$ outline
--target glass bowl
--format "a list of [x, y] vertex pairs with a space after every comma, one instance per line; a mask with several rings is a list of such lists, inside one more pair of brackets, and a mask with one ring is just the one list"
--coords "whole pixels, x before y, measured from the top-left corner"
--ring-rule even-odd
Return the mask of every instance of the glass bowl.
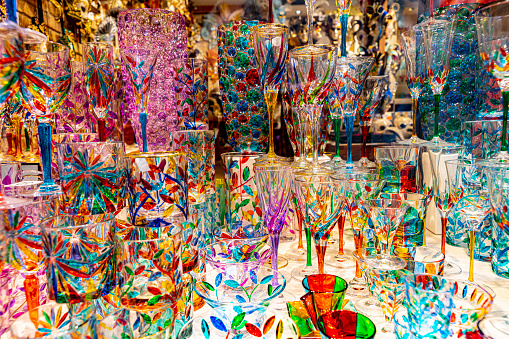
[[210, 270], [197, 276], [197, 280], [195, 288], [197, 295], [203, 299], [207, 304], [213, 308], [231, 306], [246, 303], [268, 306], [272, 300], [281, 294], [284, 290], [286, 286], [286, 281], [284, 277], [280, 272], [264, 267], [252, 268], [247, 270], [242, 266], [232, 264], [224, 269], [216, 269]]

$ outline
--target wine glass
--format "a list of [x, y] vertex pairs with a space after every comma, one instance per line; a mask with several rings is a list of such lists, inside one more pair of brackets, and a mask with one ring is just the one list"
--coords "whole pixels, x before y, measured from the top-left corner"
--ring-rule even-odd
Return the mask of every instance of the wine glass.
[[331, 168], [338, 168], [345, 165], [345, 161], [341, 158], [340, 151], [340, 132], [342, 119], [341, 118], [341, 103], [340, 103], [344, 96], [345, 86], [345, 81], [340, 73], [336, 72], [331, 86], [327, 97], [327, 101], [329, 109], [330, 115], [333, 121], [333, 126], [335, 138], [335, 153], [333, 158], [329, 161], [323, 164], [323, 166]]
[[347, 156], [346, 165], [340, 169], [343, 171], [352, 171], [354, 167], [352, 156], [353, 128], [354, 124], [360, 97], [363, 90], [364, 83], [374, 63], [374, 58], [370, 57], [354, 57], [350, 58], [344, 57], [340, 57], [337, 61], [336, 71], [338, 75], [344, 82], [344, 87], [341, 93], [340, 100], [340, 108], [345, 124], [347, 136]]
[[254, 49], [264, 95], [268, 110], [269, 128], [269, 149], [267, 155], [262, 157], [260, 160], [266, 160], [285, 159], [276, 155], [274, 150], [273, 127], [273, 119], [281, 83], [284, 78], [288, 52], [288, 40], [289, 30], [287, 26], [280, 24], [261, 24], [254, 27]]
[[452, 43], [454, 37], [455, 23], [455, 19], [447, 20], [439, 20], [431, 19], [413, 27], [414, 30], [422, 33], [423, 41], [425, 48], [425, 55], [428, 78], [434, 97], [434, 134], [433, 139], [429, 142], [438, 145], [445, 145], [449, 144], [439, 138], [439, 105], [443, 89], [446, 84], [449, 72], [449, 65]]
[[320, 123], [322, 115], [322, 108], [336, 71], [337, 49], [331, 45], [312, 45], [293, 49], [290, 53], [289, 68], [291, 84], [296, 88], [295, 95], [295, 99], [299, 106], [307, 116], [311, 125], [312, 130], [313, 148], [313, 163], [302, 172], [308, 175], [319, 174], [331, 174], [331, 171], [326, 169], [319, 164], [318, 159], [318, 141], [321, 128]]
[[21, 94], [22, 103], [32, 114], [36, 116], [39, 123], [38, 127], [39, 143], [44, 177], [44, 181], [36, 194], [41, 195], [50, 195], [62, 193], [61, 187], [53, 181], [51, 164], [52, 160], [52, 123], [55, 115], [64, 102], [71, 86], [71, 75], [70, 52], [68, 47], [57, 43], [49, 42], [36, 45], [26, 45], [28, 50], [25, 59], [25, 69], [21, 86]]
[[369, 213], [374, 226], [374, 232], [380, 253], [385, 256], [391, 256], [391, 250], [398, 226], [401, 222], [404, 215], [409, 207], [409, 204], [404, 200], [394, 197], [392, 198], [381, 198], [368, 200]]
[[[431, 143], [427, 143], [426, 146], [430, 160], [430, 164], [432, 169], [433, 183], [433, 195], [439, 216], [441, 220], [441, 251], [445, 256], [446, 242], [446, 233], [447, 229], [448, 215], [454, 204], [450, 190], [450, 187], [445, 179], [447, 176], [440, 167], [441, 160], [444, 156], [448, 160], [458, 159], [464, 150], [464, 146], [448, 145], [434, 145]], [[444, 272], [447, 275], [461, 274], [461, 269], [456, 263], [446, 262]]]
[[389, 75], [385, 75], [381, 76], [368, 76], [365, 82], [362, 93], [359, 99], [360, 99], [358, 109], [363, 140], [362, 145], [362, 157], [356, 165], [360, 167], [376, 167], [376, 164], [368, 159], [367, 154], [367, 137], [372, 121], [375, 112], [388, 87], [389, 79]]
[[314, 238], [318, 261], [318, 270], [319, 274], [324, 274], [324, 263], [326, 250], [329, 237], [332, 230], [339, 217], [343, 202], [344, 194], [340, 191], [338, 183], [334, 180], [330, 180], [328, 174], [322, 175], [296, 175], [295, 179], [296, 188], [302, 200], [302, 204], [305, 208], [304, 218], [306, 227], [310, 229], [311, 234]]
[[417, 137], [416, 132], [417, 112], [419, 97], [425, 82], [425, 76], [424, 78], [425, 71], [422, 69], [425, 64], [422, 60], [418, 60], [423, 53], [422, 48], [422, 32], [411, 29], [401, 34], [401, 42], [405, 59], [406, 71], [406, 79], [412, 100], [413, 125], [412, 138], [398, 142], [401, 144], [418, 144], [426, 142], [426, 141]]
[[[344, 209], [349, 220], [353, 231], [354, 237], [355, 250], [357, 251], [364, 247], [364, 237], [363, 235], [369, 219], [369, 208], [368, 201], [378, 197], [384, 184], [379, 175], [370, 173], [361, 173], [357, 174], [340, 174], [333, 177], [338, 183], [341, 191], [344, 196]], [[368, 294], [367, 286], [362, 274], [358, 261], [357, 260], [355, 278], [349, 282], [349, 287], [348, 294], [352, 296], [360, 297]]]
[[449, 188], [453, 202], [456, 208], [459, 212], [459, 216], [467, 225], [470, 237], [470, 256], [469, 281], [474, 282], [473, 276], [475, 245], [475, 232], [479, 230], [480, 225], [490, 212], [491, 208], [488, 197], [488, 189], [484, 167], [485, 161], [459, 160], [450, 160], [445, 162], [446, 164]]
[[497, 81], [502, 91], [503, 103], [503, 124], [501, 142], [501, 149], [499, 153], [491, 159], [497, 162], [509, 161], [509, 156], [507, 148], [507, 119], [509, 107], [509, 43], [509, 6], [507, 6], [507, 1], [500, 1], [483, 7], [475, 12], [475, 17], [480, 55], [484, 65], [488, 71]]
[[113, 46], [109, 44], [101, 42], [83, 43], [83, 61], [85, 86], [89, 101], [97, 118], [99, 141], [106, 141], [106, 122], [105, 118], [109, 108], [112, 97], [114, 86], [114, 65]]
[[126, 70], [129, 75], [134, 91], [134, 96], [142, 130], [142, 151], [147, 153], [147, 122], [148, 102], [153, 72], [159, 53], [159, 51], [142, 49], [129, 48], [127, 49], [122, 49], [121, 52], [122, 59]]

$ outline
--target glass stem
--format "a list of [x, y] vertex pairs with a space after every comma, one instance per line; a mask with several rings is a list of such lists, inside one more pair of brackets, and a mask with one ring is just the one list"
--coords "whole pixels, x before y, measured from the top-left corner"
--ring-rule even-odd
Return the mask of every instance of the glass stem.
[[355, 120], [355, 116], [348, 116], [343, 119], [345, 119], [345, 123], [347, 138], [347, 164], [353, 164], [352, 156], [352, 152], [353, 132], [353, 128]]
[[314, 14], [315, 0], [306, 0], [305, 2], [307, 11], [308, 27], [308, 45], [312, 45], [313, 43], [313, 30], [314, 18], [313, 20]]
[[54, 184], [52, 177], [52, 142], [51, 138], [52, 134], [52, 129], [50, 123], [40, 123], [38, 127], [39, 140], [39, 144], [41, 152], [41, 159], [43, 171], [43, 180], [44, 184]]
[[[278, 250], [280, 238], [280, 234], [278, 233], [276, 234], [272, 233], [270, 234], [271, 254], [271, 266], [272, 270], [277, 271], [278, 269]], [[278, 287], [279, 283], [278, 282], [277, 275], [275, 275], [273, 281], [273, 285]]]
[[417, 113], [418, 105], [418, 98], [412, 98], [412, 102], [413, 120], [413, 124], [412, 139], [414, 139], [417, 137], [416, 132]]
[[25, 137], [26, 145], [25, 151], [28, 152], [30, 151], [30, 140], [28, 130], [27, 128], [24, 128]]
[[6, 135], [8, 146], [7, 154], [10, 155], [14, 154], [13, 153], [12, 146], [12, 132], [7, 131], [6, 134]]
[[305, 121], [306, 121], [302, 113], [302, 110], [299, 109], [299, 113], [297, 115], [299, 120], [300, 136], [299, 147], [300, 147], [299, 151], [300, 155], [303, 159], [306, 159], [306, 152], [305, 148], [306, 136], [306, 125]]
[[346, 43], [346, 39], [348, 24], [348, 19], [349, 15], [347, 14], [343, 14], [340, 16], [341, 32], [341, 57], [346, 57], [347, 55]]
[[509, 106], [509, 91], [504, 91], [503, 93], [502, 91], [503, 101], [503, 121], [502, 132], [501, 147], [501, 151], [503, 152], [507, 152], [507, 125]]
[[439, 136], [439, 108], [440, 98], [441, 98], [440, 94], [435, 94], [434, 97], [435, 104], [434, 105], [434, 138], [438, 138]]
[[25, 290], [25, 295], [27, 303], [27, 307], [29, 312], [29, 316], [31, 320], [35, 325], [38, 321], [38, 312], [34, 309], [40, 306], [39, 299], [39, 280], [35, 275], [31, 274], [27, 275], [23, 283], [23, 286]]
[[474, 276], [473, 278], [474, 271], [474, 267], [475, 247], [475, 231], [471, 230], [470, 232], [469, 230], [470, 236], [470, 258], [469, 275], [468, 280], [472, 282], [474, 281]]
[[298, 248], [299, 250], [303, 249], [303, 238], [302, 234], [303, 222], [303, 217], [300, 211], [298, 211], [299, 207], [296, 205], [296, 210], [298, 225], [298, 230], [299, 234], [298, 241]]
[[345, 219], [346, 219], [344, 215], [340, 215], [337, 222], [338, 230], [338, 255], [342, 256], [343, 254], [344, 256], [344, 229]]
[[16, 137], [16, 158], [19, 159], [23, 157], [22, 148], [22, 125], [23, 127], [22, 121], [20, 116], [13, 116], [12, 119], [13, 124], [15, 129]]
[[[98, 118], [98, 133], [99, 141], [103, 142], [106, 141], [106, 122], [105, 118]], [[145, 122], [145, 134], [146, 132], [146, 120]], [[140, 116], [140, 123], [141, 121], [141, 114]], [[147, 137], [144, 137], [144, 141], [146, 138]], [[146, 150], [143, 151], [146, 152]]]
[[140, 113], [139, 115], [142, 132], [143, 148], [142, 147], [143, 152], [147, 152], [147, 113]]
[[273, 124], [273, 120], [275, 108], [275, 103], [267, 103], [268, 108], [269, 138], [269, 144], [268, 157], [274, 158], [276, 156], [274, 148], [274, 139]]
[[312, 266], [311, 255], [312, 248], [311, 245], [311, 233], [309, 227], [305, 227], [306, 246], [307, 252], [307, 258], [306, 265], [307, 267], [311, 267]]
[[445, 255], [446, 240], [446, 236], [447, 220], [448, 222], [447, 217], [442, 217], [441, 220], [441, 232], [442, 230], [441, 239], [441, 253]]
[[[360, 250], [362, 247], [363, 243], [363, 239], [361, 230], [357, 230], [353, 229], [354, 236], [354, 240], [355, 250]], [[357, 260], [356, 261], [356, 270], [355, 277], [358, 278], [362, 278], [362, 271], [360, 268], [360, 266]]]
[[334, 118], [333, 121], [333, 125], [335, 137], [335, 156], [333, 157], [337, 158], [341, 157], [340, 152], [340, 134], [341, 122], [341, 118]]
[[366, 122], [362, 122], [361, 128], [362, 130], [362, 136], [363, 140], [362, 147], [362, 158], [367, 158], [367, 136], [369, 131], [369, 127], [370, 127]]
[[268, 19], [268, 23], [273, 23], [273, 1], [271, 0], [269, 0], [269, 8]]
[[[317, 166], [319, 163], [319, 151], [320, 129], [320, 113], [317, 113], [318, 116], [313, 119], [312, 124], [312, 137], [313, 143], [312, 141], [313, 147], [313, 165]], [[318, 109], [322, 110], [321, 109], [321, 107], [312, 107], [313, 110]], [[315, 116], [315, 114], [312, 115]]]
[[315, 245], [317, 254], [318, 262], [318, 273], [320, 274], [324, 274], [324, 262], [327, 244], [327, 242], [324, 243], [326, 244], [322, 244], [320, 239], [317, 240], [315, 237]]

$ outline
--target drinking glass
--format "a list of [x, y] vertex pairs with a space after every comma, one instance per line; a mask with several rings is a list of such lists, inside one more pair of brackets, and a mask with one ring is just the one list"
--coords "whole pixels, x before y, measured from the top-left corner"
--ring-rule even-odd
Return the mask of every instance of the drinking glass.
[[208, 114], [208, 60], [204, 59], [185, 58], [183, 59], [176, 59], [173, 61], [174, 69], [174, 85], [177, 98], [177, 111], [179, 118], [179, 128], [182, 130], [207, 130], [209, 125]]
[[367, 156], [367, 137], [373, 118], [375, 112], [381, 101], [385, 96], [388, 87], [389, 79], [389, 75], [385, 75], [381, 76], [368, 76], [365, 81], [361, 96], [360, 95], [358, 109], [363, 140], [362, 147], [362, 157], [356, 165], [360, 167], [376, 167], [375, 163], [369, 160]]
[[488, 190], [483, 162], [479, 162], [466, 160], [448, 160], [446, 164], [449, 188], [453, 202], [459, 213], [459, 218], [466, 223], [470, 234], [470, 254], [469, 281], [474, 282], [473, 276], [476, 232], [480, 231], [480, 226], [491, 211], [491, 206], [488, 197]]
[[123, 183], [124, 167], [124, 142], [64, 142], [57, 144], [57, 154], [59, 166], [60, 181], [63, 192], [61, 208], [64, 214], [79, 215], [90, 215], [119, 212], [122, 208], [124, 200], [121, 187]]
[[475, 17], [480, 55], [484, 66], [487, 70], [497, 81], [502, 92], [503, 102], [503, 122], [500, 153], [491, 158], [494, 162], [503, 162], [509, 160], [509, 156], [507, 150], [507, 123], [509, 107], [509, 70], [507, 66], [509, 61], [508, 53], [509, 51], [509, 10], [507, 6], [507, 1], [502, 1], [485, 6], [481, 9], [475, 12]]
[[493, 249], [492, 254], [492, 269], [494, 273], [505, 278], [509, 277], [509, 237], [507, 231], [509, 217], [508, 213], [509, 199], [509, 168], [500, 164], [498, 167], [492, 164], [487, 168], [489, 197], [492, 209], [494, 223], [493, 227], [492, 242]]
[[337, 182], [329, 180], [327, 175], [315, 175], [311, 176], [303, 175], [296, 175], [295, 180], [296, 188], [302, 200], [302, 204], [305, 208], [305, 225], [309, 230], [314, 239], [315, 243], [318, 260], [318, 270], [319, 274], [324, 274], [324, 266], [325, 254], [329, 237], [332, 230], [335, 224], [338, 220], [343, 203], [344, 193], [340, 190]]
[[148, 104], [152, 79], [153, 75], [154, 67], [157, 61], [159, 54], [159, 50], [151, 50], [130, 48], [120, 50], [124, 66], [128, 74], [134, 90], [134, 95], [141, 126], [142, 134], [142, 151], [147, 153], [147, 124]]
[[[368, 201], [378, 197], [384, 184], [380, 179], [379, 174], [360, 173], [358, 174], [341, 174], [333, 177], [338, 184], [341, 192], [344, 196], [344, 209], [353, 231], [354, 237], [355, 250], [360, 250], [364, 245], [364, 232], [368, 222], [369, 216], [369, 208]], [[355, 278], [349, 282], [350, 289], [348, 290], [348, 294], [354, 296], [364, 296], [368, 294], [366, 283], [362, 275], [361, 269], [358, 262], [356, 262], [356, 271]]]
[[53, 181], [51, 169], [52, 153], [51, 141], [52, 129], [51, 123], [52, 123], [55, 115], [65, 101], [71, 86], [71, 75], [70, 52], [69, 48], [60, 44], [47, 42], [39, 45], [27, 45], [29, 49], [25, 57], [25, 69], [21, 86], [21, 97], [23, 106], [32, 114], [36, 116], [39, 123], [38, 128], [39, 144], [44, 175], [44, 181], [38, 190], [38, 194], [43, 195], [61, 194], [61, 187]]
[[399, 144], [418, 144], [426, 142], [426, 141], [417, 137], [417, 111], [420, 94], [423, 89], [426, 80], [424, 76], [426, 72], [424, 68], [426, 64], [425, 60], [422, 60], [423, 50], [423, 37], [421, 31], [411, 29], [402, 33], [400, 39], [403, 49], [403, 54], [405, 58], [406, 72], [406, 79], [412, 100], [412, 109], [413, 125], [412, 138], [399, 142]]
[[[90, 122], [88, 117], [89, 113], [89, 100], [86, 88], [85, 80], [85, 72], [86, 70], [83, 62], [75, 61], [71, 61], [71, 66], [72, 76], [71, 87], [65, 103], [65, 108], [62, 113], [57, 119], [57, 130], [63, 130], [67, 133], [83, 133], [89, 131], [90, 126]], [[34, 119], [27, 119], [25, 123], [29, 132], [31, 134], [35, 126], [35, 122]]]
[[100, 339], [116, 339], [127, 338], [136, 339], [140, 338], [151, 339], [170, 339], [173, 332], [175, 321], [175, 310], [171, 307], [165, 308], [136, 310], [125, 308], [118, 309], [105, 317], [97, 324], [97, 337]]
[[263, 220], [269, 236], [271, 248], [271, 266], [274, 271], [278, 270], [278, 252], [280, 235], [285, 223], [290, 204], [290, 193], [292, 186], [292, 179], [293, 177], [290, 165], [279, 162], [274, 163], [270, 160], [266, 162], [255, 162], [254, 168], [256, 184], [258, 189], [258, 197], [263, 216]]
[[438, 145], [444, 145], [449, 144], [439, 139], [439, 105], [443, 89], [446, 85], [449, 72], [449, 64], [454, 33], [456, 24], [455, 19], [450, 20], [436, 20], [432, 18], [413, 27], [414, 30], [422, 33], [423, 41], [425, 48], [425, 59], [428, 77], [429, 82], [434, 96], [434, 134], [431, 143]]
[[[374, 247], [369, 247], [365, 246], [355, 250], [354, 255], [359, 269], [361, 273], [360, 277], [364, 277], [367, 287], [369, 293], [369, 297], [362, 298], [355, 303], [355, 307], [358, 311], [367, 316], [374, 317], [383, 317], [384, 315], [381, 309], [380, 303], [377, 297], [374, 293], [374, 285], [370, 268], [367, 264], [365, 259], [377, 254], [377, 249]], [[358, 272], [356, 270], [356, 277], [358, 276]]]
[[405, 193], [417, 193], [417, 181], [419, 156], [420, 148], [410, 145], [393, 145], [389, 146], [375, 147], [375, 161], [381, 177], [387, 180], [389, 192], [394, 193], [400, 192]]
[[94, 336], [96, 323], [96, 308], [93, 302], [84, 302], [77, 304], [61, 304], [52, 302], [38, 307], [22, 315], [13, 322], [10, 328], [12, 339], [33, 339], [43, 337], [49, 338], [70, 339], [86, 339]]
[[317, 327], [323, 339], [347, 338], [364, 339], [371, 339], [375, 337], [376, 331], [375, 324], [368, 318], [362, 314], [347, 310], [337, 310], [323, 314], [317, 321]]
[[42, 222], [41, 233], [44, 257], [47, 263], [46, 274], [49, 292], [49, 298], [59, 303], [82, 303], [87, 300], [96, 299], [109, 293], [115, 284], [114, 276], [116, 263], [114, 238], [115, 226], [113, 214], [104, 214], [93, 217], [88, 216], [79, 217], [75, 216], [56, 216]]
[[313, 163], [303, 171], [307, 174], [329, 174], [332, 172], [324, 168], [318, 163], [318, 141], [321, 128], [320, 123], [322, 116], [322, 108], [336, 71], [337, 50], [334, 46], [328, 45], [312, 45], [293, 49], [290, 53], [289, 65], [290, 79], [295, 88], [294, 92], [300, 107], [303, 111], [302, 115], [307, 117], [311, 125], [313, 145]]
[[130, 225], [117, 232], [117, 237], [119, 274], [119, 296], [121, 305], [131, 310], [142, 310], [166, 307], [174, 308], [182, 293], [183, 274], [182, 257], [182, 248], [183, 244], [182, 233], [182, 228], [178, 225], [161, 226], [157, 227], [135, 226]]
[[325, 163], [323, 166], [333, 168], [338, 168], [345, 165], [345, 161], [341, 158], [340, 151], [340, 141], [341, 119], [342, 115], [341, 110], [341, 100], [343, 100], [345, 96], [346, 85], [345, 84], [345, 80], [342, 73], [336, 72], [327, 96], [327, 102], [329, 109], [330, 116], [333, 122], [333, 126], [335, 138], [335, 152], [334, 156], [330, 161]]
[[269, 149], [267, 155], [261, 158], [266, 159], [274, 160], [278, 158], [274, 152], [273, 120], [281, 83], [284, 77], [288, 52], [288, 40], [289, 30], [287, 26], [280, 24], [270, 24], [258, 24], [254, 29], [254, 50], [260, 76], [263, 91], [268, 110], [269, 130]]
[[347, 136], [347, 156], [346, 167], [342, 167], [342, 170], [353, 171], [352, 148], [353, 128], [361, 94], [362, 94], [365, 81], [374, 63], [374, 58], [370, 57], [341, 57], [337, 59], [336, 72], [344, 83], [344, 87], [341, 92], [340, 99], [340, 107], [342, 116], [344, 120]]
[[391, 251], [398, 226], [401, 222], [404, 215], [409, 206], [406, 201], [399, 199], [378, 198], [380, 199], [371, 199], [367, 201], [369, 208], [369, 213], [374, 226], [374, 231], [380, 253], [383, 255], [391, 256], [392, 251]]
[[438, 250], [433, 248], [422, 246], [415, 247], [396, 247], [394, 250], [394, 254], [407, 262], [406, 269], [412, 273], [419, 274], [443, 275], [445, 255]]
[[[441, 220], [441, 251], [445, 256], [446, 242], [446, 234], [448, 218], [448, 214], [454, 205], [450, 189], [450, 187], [445, 179], [447, 176], [441, 164], [442, 157], [444, 157], [448, 160], [454, 160], [459, 158], [464, 150], [464, 146], [448, 145], [443, 144], [434, 146], [428, 143], [426, 147], [429, 155], [433, 178], [433, 195], [439, 216]], [[461, 268], [456, 264], [446, 261], [444, 274], [449, 275], [461, 274]]]
[[441, 277], [427, 274], [408, 274], [405, 279], [406, 291], [406, 306], [408, 313], [408, 317], [411, 331], [415, 333], [418, 337], [448, 338], [450, 333], [449, 327], [451, 323], [451, 319], [453, 304], [453, 296], [455, 289], [455, 285], [449, 281]]
[[83, 61], [85, 85], [90, 104], [97, 118], [98, 128], [97, 133], [99, 137], [99, 141], [106, 141], [106, 122], [105, 118], [108, 112], [114, 88], [114, 63], [113, 46], [107, 43], [99, 42], [83, 43]]
[[306, 308], [310, 318], [315, 326], [317, 326], [317, 319], [327, 312], [338, 310], [342, 308], [345, 295], [348, 285], [344, 279], [333, 275], [323, 274], [317, 274], [306, 276], [302, 282], [306, 294], [300, 298]]
[[371, 267], [369, 271], [372, 277], [371, 278], [373, 282], [374, 291], [378, 298], [383, 312], [384, 313], [386, 322], [381, 331], [384, 333], [394, 333], [394, 315], [398, 310], [403, 301], [405, 294], [405, 287], [404, 280], [407, 273], [403, 270], [379, 269], [375, 267]]

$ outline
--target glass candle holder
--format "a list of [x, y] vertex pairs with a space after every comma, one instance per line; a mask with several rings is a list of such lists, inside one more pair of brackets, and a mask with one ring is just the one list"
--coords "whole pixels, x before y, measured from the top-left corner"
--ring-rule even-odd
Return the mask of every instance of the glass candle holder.
[[118, 264], [121, 265], [119, 278], [120, 292], [120, 303], [125, 307], [133, 310], [154, 309], [164, 307], [170, 307], [177, 311], [176, 304], [182, 293], [182, 230], [180, 226], [173, 225], [162, 227], [128, 226], [117, 233], [117, 240], [119, 251]]
[[78, 303], [98, 298], [109, 293], [114, 286], [115, 281], [114, 276], [116, 263], [114, 238], [115, 228], [113, 213], [95, 216], [57, 216], [44, 221], [41, 226], [42, 241], [45, 260], [47, 264], [47, 270], [46, 274], [50, 299], [54, 300], [59, 303]]
[[173, 222], [184, 222], [188, 216], [188, 190], [187, 186], [188, 180], [187, 169], [188, 163], [187, 154], [178, 152], [156, 152], [154, 153], [137, 153], [129, 154], [127, 163], [129, 175], [128, 194], [128, 208], [130, 223], [136, 226], [166, 224]]
[[71, 215], [92, 215], [117, 212], [123, 208], [124, 199], [121, 195], [121, 188], [124, 160], [124, 146], [122, 142], [109, 141], [111, 142], [62, 142], [57, 144], [57, 153], [61, 186], [63, 191], [62, 208], [63, 213]]

